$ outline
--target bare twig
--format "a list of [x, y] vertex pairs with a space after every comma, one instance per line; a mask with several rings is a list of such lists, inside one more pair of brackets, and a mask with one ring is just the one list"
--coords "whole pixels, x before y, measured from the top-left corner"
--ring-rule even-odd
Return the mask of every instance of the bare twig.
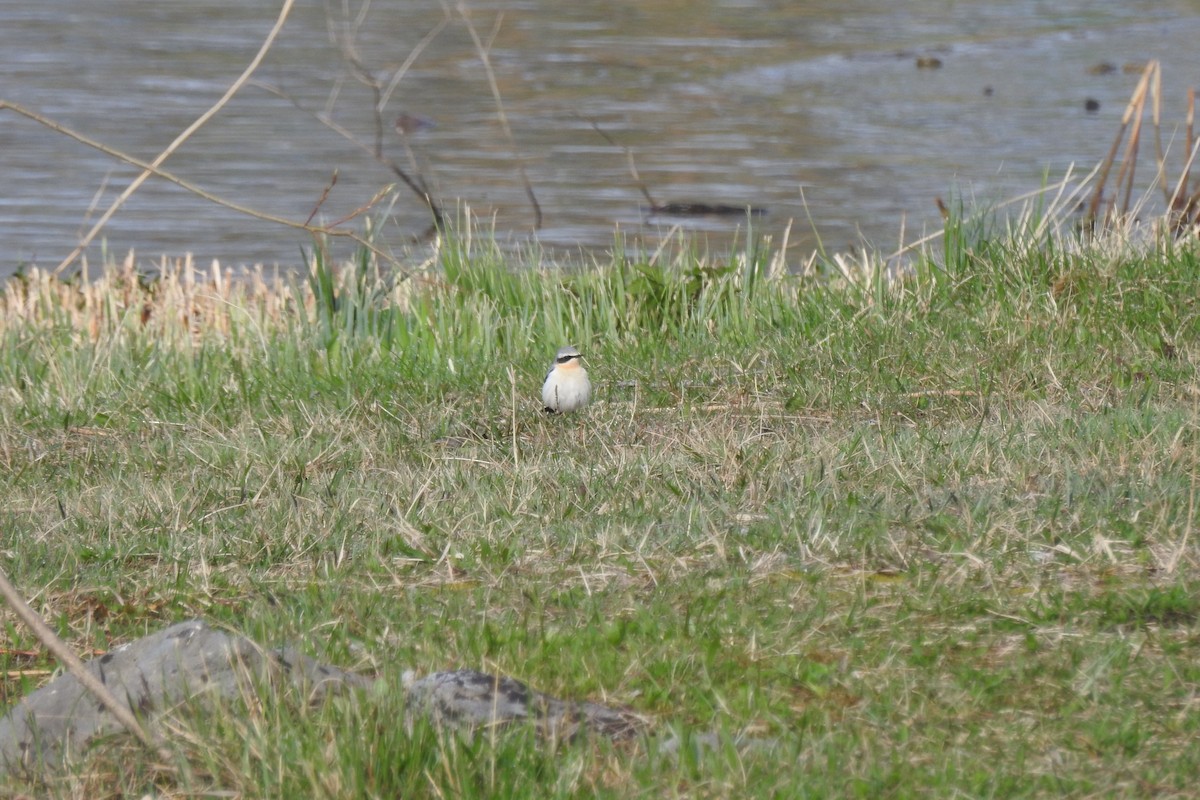
[[[358, 34], [367, 17], [371, 0], [364, 0], [353, 22], [345, 26], [335, 37], [339, 50], [353, 77], [373, 93], [374, 158], [383, 162], [384, 112], [392, 94], [411, 66], [420, 55], [444, 29], [450, 21], [450, 10], [443, 6], [443, 19], [420, 40], [386, 83], [378, 76], [377, 71], [368, 68], [357, 47]], [[416, 177], [415, 181], [420, 187], [423, 196], [428, 194], [427, 185], [417, 169], [411, 150], [406, 139], [405, 146], [409, 153]], [[326, 111], [327, 117], [331, 114], [337, 87], [331, 94]]]
[[381, 153], [377, 154], [370, 145], [364, 142], [353, 133], [332, 119], [327, 113], [310, 111], [297, 101], [294, 97], [277, 87], [254, 80], [253, 85], [286, 100], [299, 110], [310, 115], [319, 122], [334, 131], [353, 144], [366, 154], [386, 166], [419, 198], [424, 202], [432, 215], [435, 228], [441, 228], [445, 220], [440, 205], [433, 197], [420, 173], [409, 174], [402, 167], [389, 157]]
[[[1186, 143], [1188, 152], [1194, 152], [1196, 140], [1194, 134], [1195, 105], [1196, 95], [1194, 87], [1188, 89], [1188, 108], [1186, 116]], [[1183, 192], [1186, 196], [1189, 190], [1190, 170], [1190, 161], [1188, 166], [1185, 170], [1182, 178]]]
[[1166, 166], [1160, 126], [1161, 116], [1161, 96], [1162, 80], [1161, 67], [1155, 62], [1155, 72], [1151, 87], [1152, 109], [1152, 118], [1155, 136], [1155, 148], [1157, 167], [1157, 179], [1165, 200], [1170, 208], [1170, 192], [1168, 185]]
[[339, 171], [335, 168], [328, 183], [322, 193], [309, 215], [305, 221], [305, 225], [309, 225], [327, 199], [331, 191], [336, 184], [339, 176]]
[[497, 111], [498, 120], [511, 148], [514, 161], [522, 181], [524, 189], [533, 209], [535, 218], [534, 230], [542, 228], [543, 217], [541, 208], [528, 177], [523, 161], [518, 151], [512, 131], [507, 118], [497, 80], [490, 59], [490, 49], [500, 27], [502, 15], [498, 17], [486, 45], [480, 38], [471, 20], [469, 11], [466, 4], [460, 1], [457, 6], [458, 13], [462, 19], [475, 46], [486, 73]]
[[382, 112], [399, 83], [415, 61], [421, 54], [441, 33], [449, 23], [451, 18], [448, 9], [444, 9], [443, 19], [420, 40], [392, 76], [382, 94], [379, 111]]
[[388, 185], [379, 190], [373, 197], [364, 204], [355, 209], [348, 214], [339, 219], [334, 221], [330, 226], [336, 226], [341, 225], [362, 215], [377, 204], [387, 195], [392, 192], [393, 185]]
[[576, 113], [578, 118], [588, 122], [593, 129], [607, 142], [612, 146], [622, 149], [625, 153], [630, 172], [635, 185], [652, 209], [660, 207], [649, 191], [647, 186], [641, 179], [636, 167], [632, 149], [619, 143], [605, 131], [599, 125], [594, 119]]
[[357, 48], [358, 34], [368, 18], [371, 6], [370, 0], [363, 0], [352, 20], [344, 4], [342, 11], [343, 23], [335, 28], [332, 12], [327, 1], [327, 18], [332, 37], [351, 76], [370, 91], [373, 97], [372, 110], [373, 144], [369, 145], [332, 119], [332, 115], [343, 79], [337, 80], [331, 90], [323, 112], [313, 112], [305, 108], [294, 98], [280, 88], [256, 82], [255, 85], [287, 100], [300, 110], [311, 115], [321, 123], [345, 138], [378, 162], [388, 167], [410, 191], [425, 203], [433, 218], [432, 230], [440, 229], [445, 221], [439, 204], [434, 198], [420, 170], [407, 139], [403, 142], [412, 168], [411, 174], [384, 153], [384, 111], [393, 92], [416, 59], [441, 32], [449, 22], [451, 11], [443, 5], [443, 19], [423, 37], [386, 82], [369, 67]]
[[1200, 141], [1196, 141], [1188, 152], [1188, 156], [1175, 188], [1168, 200], [1168, 212], [1171, 216], [1172, 227], [1177, 233], [1181, 231], [1191, 222], [1190, 217], [1196, 206], [1196, 196], [1188, 196], [1187, 189], [1190, 169], [1200, 153]]
[[1152, 69], [1157, 62], [1152, 62], [1147, 66], [1143, 81], [1130, 104], [1135, 107], [1135, 115], [1118, 174], [1114, 193], [1107, 216], [1108, 221], [1114, 219], [1117, 207], [1117, 193], [1122, 194], [1120, 213], [1122, 217], [1128, 214], [1139, 146], [1147, 92], [1153, 77]]
[[1124, 113], [1120, 127], [1108, 154], [1102, 162], [1092, 198], [1089, 204], [1085, 220], [1090, 226], [1095, 224], [1098, 210], [1102, 201], [1104, 188], [1112, 166], [1115, 161], [1117, 153], [1130, 121], [1135, 112], [1139, 113], [1144, 104], [1144, 97], [1148, 85], [1151, 68], [1158, 63], [1152, 60], [1145, 70]]
[[121, 704], [101, 681], [89, 671], [75, 653], [61, 640], [26, 602], [9, 580], [4, 571], [0, 568], [0, 592], [9, 606], [34, 635], [77, 680], [148, 750], [164, 760], [168, 760], [172, 754], [162, 746], [160, 738], [147, 732], [140, 724], [129, 707]]
[[121, 206], [154, 172], [152, 168], [157, 168], [168, 158], [197, 130], [216, 114], [246, 82], [265, 57], [290, 13], [294, 0], [285, 0], [275, 23], [255, 56], [250, 63], [219, 100], [175, 138], [150, 164], [116, 199], [75, 248], [56, 268], [55, 274], [59, 274], [72, 264]]
[[337, 41], [341, 55], [351, 74], [358, 82], [369, 89], [373, 96], [372, 111], [374, 138], [374, 147], [373, 154], [376, 159], [382, 159], [383, 137], [384, 128], [382, 119], [383, 103], [382, 97], [383, 89], [382, 83], [364, 63], [357, 49], [357, 35], [371, 3], [367, 0], [363, 4], [355, 21], [337, 36]]

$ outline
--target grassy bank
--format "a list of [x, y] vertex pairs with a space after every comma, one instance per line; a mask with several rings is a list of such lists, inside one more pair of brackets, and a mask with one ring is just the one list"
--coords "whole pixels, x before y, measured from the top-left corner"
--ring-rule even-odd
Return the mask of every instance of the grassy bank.
[[[335, 270], [317, 259], [310, 282], [216, 281], [180, 268], [149, 284], [117, 266], [92, 284], [62, 283], [35, 274], [7, 286], [0, 315], [0, 444], [4, 569], [76, 649], [88, 653], [194, 615], [216, 620], [270, 643], [294, 641], [316, 658], [390, 677], [458, 666], [499, 670], [559, 696], [623, 704], [655, 719], [658, 730], [717, 731], [729, 745], [701, 757], [657, 755], [649, 745], [543, 744], [526, 731], [462, 740], [420, 728], [411, 739], [399, 729], [401, 690], [312, 710], [290, 697], [230, 719], [180, 723], [171, 732], [179, 763], [160, 766], [118, 737], [65, 779], [3, 791], [85, 797], [227, 793], [247, 797], [628, 797], [1189, 795], [1200, 767], [1200, 572], [1195, 527], [1200, 415], [1200, 263], [1194, 243], [1130, 243], [1115, 235], [1087, 243], [1030, 225], [1014, 233], [955, 223], [940, 248], [898, 264], [816, 258], [796, 275], [767, 242], [722, 262], [692, 256], [619, 258], [591, 269], [519, 268], [489, 244], [464, 237], [444, 244], [431, 270], [382, 277], [367, 258]], [[596, 383], [596, 404], [582, 415], [543, 416], [537, 393], [548, 356], [562, 343], [579, 344]], [[6, 611], [5, 700], [38, 684], [51, 662]]]

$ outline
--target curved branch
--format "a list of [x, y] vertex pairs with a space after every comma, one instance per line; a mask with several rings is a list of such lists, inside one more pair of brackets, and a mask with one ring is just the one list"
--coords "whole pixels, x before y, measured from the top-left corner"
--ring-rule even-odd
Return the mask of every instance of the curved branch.
[[[396, 260], [362, 237], [352, 232], [298, 222], [247, 207], [213, 194], [186, 180], [151, 164], [124, 153], [16, 104], [0, 99], [0, 111], [7, 109], [32, 120], [54, 131], [119, 160], [142, 169], [148, 174], [164, 179], [210, 202], [257, 219], [319, 235], [347, 238], [394, 265]], [[339, 223], [360, 215], [375, 205], [392, 187], [385, 187], [367, 204]]]
[[119, 196], [74, 249], [55, 269], [55, 274], [59, 274], [74, 262], [127, 199], [154, 173], [154, 169], [158, 167], [168, 158], [197, 130], [216, 114], [246, 82], [268, 52], [289, 14], [294, 0], [284, 0], [279, 16], [254, 58], [221, 98], [182, 132], [143, 171]]
[[8, 579], [4, 571], [0, 568], [0, 594], [17, 616], [30, 630], [33, 634], [76, 679], [149, 751], [166, 761], [171, 755], [161, 744], [157, 736], [153, 736], [142, 727], [127, 705], [123, 705], [101, 681], [88, 669], [74, 652], [66, 645], [28, 604]]
[[326, 113], [312, 111], [306, 108], [291, 95], [277, 87], [254, 80], [252, 85], [286, 100], [299, 110], [309, 115], [344, 138], [369, 156], [390, 169], [427, 207], [432, 215], [435, 228], [443, 228], [444, 218], [440, 205], [433, 197], [423, 179], [418, 173], [415, 178], [410, 175], [395, 161], [361, 140], [353, 133], [335, 121]]

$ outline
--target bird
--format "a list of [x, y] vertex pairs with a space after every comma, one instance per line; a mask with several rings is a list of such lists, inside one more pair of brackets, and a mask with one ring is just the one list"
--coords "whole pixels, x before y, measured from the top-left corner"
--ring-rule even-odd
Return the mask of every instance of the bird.
[[582, 356], [575, 346], [564, 346], [558, 350], [546, 377], [542, 390], [542, 397], [545, 411], [551, 413], [565, 413], [584, 408], [590, 400], [591, 385], [586, 370], [582, 365]]

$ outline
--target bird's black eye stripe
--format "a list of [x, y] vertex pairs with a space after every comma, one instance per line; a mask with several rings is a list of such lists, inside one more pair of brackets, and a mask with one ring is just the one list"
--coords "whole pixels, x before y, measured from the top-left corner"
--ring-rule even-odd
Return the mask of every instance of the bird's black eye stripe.
[[578, 355], [564, 355], [556, 358], [556, 364], [565, 364], [569, 362], [573, 359], [581, 357]]

